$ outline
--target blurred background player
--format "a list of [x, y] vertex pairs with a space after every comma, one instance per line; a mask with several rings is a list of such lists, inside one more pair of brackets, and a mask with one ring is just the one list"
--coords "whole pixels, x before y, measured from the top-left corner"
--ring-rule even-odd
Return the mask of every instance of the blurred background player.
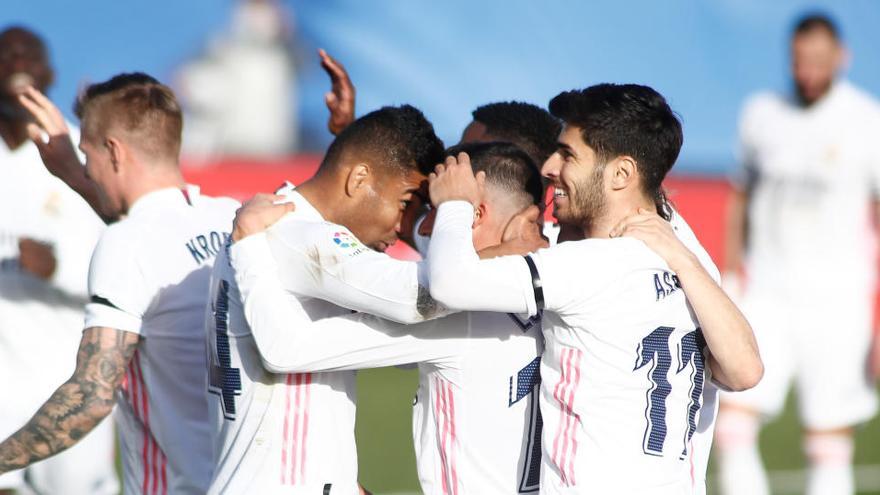
[[[24, 27], [10, 27], [0, 32], [0, 162], [4, 176], [0, 184], [0, 305], [0, 362], [3, 368], [0, 395], [5, 398], [0, 409], [0, 438], [5, 438], [23, 424], [62, 381], [73, 371], [87, 293], [88, 262], [103, 225], [88, 205], [61, 181], [51, 175], [42, 164], [38, 149], [29, 139], [28, 126], [32, 121], [28, 112], [17, 99], [31, 84], [44, 92], [54, 81], [47, 48], [39, 36]], [[113, 466], [113, 433], [111, 421], [105, 421], [75, 448], [48, 461], [32, 465], [26, 472], [18, 471], [0, 476], [0, 490], [23, 487], [24, 478], [37, 493], [118, 493], [118, 483]], [[72, 133], [78, 139], [78, 130], [72, 127]]]
[[[213, 471], [205, 385], [208, 381], [204, 329], [210, 269], [217, 253], [223, 249], [237, 204], [232, 199], [206, 197], [184, 181], [178, 165], [182, 125], [182, 112], [171, 90], [144, 73], [120, 74], [105, 82], [88, 86], [77, 102], [76, 111], [83, 125], [80, 147], [86, 156], [86, 171], [108, 217], [123, 217], [104, 231], [92, 257], [89, 272], [89, 299], [75, 371], [20, 430], [0, 444], [0, 472], [19, 468], [69, 448], [116, 407], [125, 493], [204, 494]], [[57, 108], [37, 90], [29, 88], [20, 100], [36, 118], [42, 130], [63, 145], [51, 150], [48, 143], [38, 144], [44, 156], [54, 159], [53, 171], [66, 167], [83, 172], [69, 140], [65, 122]]]
[[727, 249], [726, 281], [732, 293], [738, 292], [736, 280], [741, 271], [745, 274], [742, 307], [754, 327], [766, 365], [766, 375], [758, 387], [744, 393], [724, 395], [718, 422], [717, 442], [724, 493], [765, 494], [769, 489], [756, 444], [762, 415], [773, 416], [781, 411], [791, 379], [796, 380], [799, 411], [804, 431], [803, 446], [809, 467], [806, 493], [813, 495], [846, 494], [854, 492], [852, 468], [854, 426], [870, 419], [876, 413], [877, 401], [867, 366], [871, 341], [873, 297], [876, 279], [876, 231], [871, 227], [880, 183], [880, 109], [876, 100], [840, 76], [848, 57], [835, 22], [825, 15], [809, 15], [796, 22], [791, 39], [792, 94], [759, 93], [746, 103], [740, 122], [741, 169], [730, 209]]
[[278, 0], [239, 0], [233, 9], [231, 25], [225, 33], [210, 40], [204, 54], [184, 66], [180, 71], [178, 82], [187, 120], [183, 153], [190, 159], [199, 160], [220, 156], [264, 158], [281, 157], [298, 150], [299, 134], [296, 69], [293, 56], [293, 34], [286, 10]]

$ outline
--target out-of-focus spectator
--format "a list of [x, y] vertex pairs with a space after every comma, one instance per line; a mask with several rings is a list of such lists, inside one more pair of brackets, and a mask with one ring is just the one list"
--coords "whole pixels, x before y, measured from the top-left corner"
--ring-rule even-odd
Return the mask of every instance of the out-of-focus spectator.
[[[87, 276], [90, 257], [103, 225], [85, 201], [45, 169], [38, 148], [31, 142], [33, 127], [30, 115], [18, 98], [30, 85], [44, 91], [51, 85], [54, 75], [45, 43], [37, 34], [23, 27], [14, 26], [0, 31], [0, 167], [4, 176], [0, 182], [0, 377], [0, 439], [5, 438], [23, 426], [59, 383], [71, 376], [76, 364], [76, 352], [83, 328], [83, 306], [87, 296]], [[119, 485], [113, 466], [113, 426], [111, 421], [104, 421], [75, 447], [23, 470], [11, 471], [0, 476], [0, 494], [9, 489], [31, 489], [38, 493], [85, 495], [118, 493]], [[69, 124], [77, 141], [79, 130]]]
[[[726, 280], [732, 293], [741, 285], [742, 308], [754, 327], [766, 369], [762, 382], [752, 390], [724, 396], [716, 430], [723, 492], [759, 495], [769, 492], [757, 445], [761, 416], [775, 416], [782, 408], [791, 380], [797, 384], [800, 417], [804, 432], [804, 452], [808, 462], [807, 495], [847, 494], [855, 491], [852, 467], [854, 426], [873, 417], [878, 406], [869, 363], [871, 354], [873, 297], [876, 280], [876, 227], [872, 225], [871, 207], [877, 208], [880, 188], [880, 148], [875, 144], [880, 132], [880, 106], [875, 99], [840, 76], [848, 57], [834, 22], [825, 15], [810, 15], [797, 22], [791, 40], [793, 92], [785, 95], [762, 93], [751, 98], [744, 108], [740, 124], [742, 165], [730, 208]], [[744, 267], [747, 284], [730, 284]]]
[[229, 30], [210, 43], [205, 54], [182, 67], [178, 79], [179, 92], [185, 108], [187, 125], [184, 130], [183, 154], [192, 158], [204, 158], [221, 155], [268, 157], [282, 155], [296, 150], [299, 126], [297, 121], [295, 67], [292, 60], [292, 33], [284, 10], [276, 0], [242, 0], [236, 7]]

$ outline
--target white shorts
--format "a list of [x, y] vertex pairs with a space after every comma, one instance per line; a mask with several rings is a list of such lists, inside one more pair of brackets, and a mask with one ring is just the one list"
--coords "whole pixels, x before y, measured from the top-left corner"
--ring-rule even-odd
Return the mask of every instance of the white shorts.
[[872, 300], [866, 295], [844, 293], [839, 287], [816, 287], [826, 299], [813, 303], [793, 302], [783, 294], [754, 290], [745, 294], [741, 308], [754, 330], [765, 369], [764, 377], [756, 387], [747, 391], [723, 394], [723, 402], [753, 409], [771, 417], [781, 412], [792, 378], [796, 384], [800, 417], [805, 428], [823, 430], [852, 426], [868, 420], [877, 412], [876, 390], [868, 372], [867, 363], [872, 337]]

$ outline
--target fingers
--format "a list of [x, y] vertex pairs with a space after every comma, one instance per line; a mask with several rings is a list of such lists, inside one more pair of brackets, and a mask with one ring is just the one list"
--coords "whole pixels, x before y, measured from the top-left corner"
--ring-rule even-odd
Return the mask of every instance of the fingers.
[[67, 133], [67, 127], [63, 116], [58, 108], [44, 95], [36, 89], [32, 87], [28, 87], [18, 98], [20, 102], [42, 128], [51, 135], [57, 135], [63, 133]]
[[44, 133], [40, 126], [34, 123], [28, 123], [26, 126], [26, 130], [29, 138], [36, 146], [41, 147], [47, 143], [44, 137]]
[[532, 205], [527, 208], [522, 214], [523, 219], [530, 223], [537, 223], [538, 219], [540, 215], [540, 210], [537, 205]]

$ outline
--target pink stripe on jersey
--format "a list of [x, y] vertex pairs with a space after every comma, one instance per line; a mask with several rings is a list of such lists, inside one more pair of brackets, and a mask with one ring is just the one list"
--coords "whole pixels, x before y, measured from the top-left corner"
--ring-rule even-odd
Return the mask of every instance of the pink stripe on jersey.
[[557, 467], [564, 485], [571, 486], [576, 483], [574, 472], [574, 461], [577, 453], [576, 424], [580, 419], [573, 412], [574, 400], [580, 378], [580, 364], [582, 352], [576, 349], [563, 349], [560, 358], [560, 379], [554, 388], [553, 397], [557, 402], [560, 410], [559, 425], [554, 440], [551, 460]]
[[435, 377], [433, 387], [434, 385], [435, 399], [434, 404], [435, 422], [437, 433], [437, 439], [440, 448], [441, 470], [441, 479], [442, 493], [445, 495], [449, 494], [448, 479], [448, 469], [445, 445], [445, 434], [443, 428], [445, 421], [445, 410], [442, 389], [442, 384], [439, 378]]
[[452, 386], [448, 381], [446, 383], [449, 407], [450, 437], [451, 448], [450, 457], [451, 474], [452, 478], [451, 482], [453, 495], [458, 495], [458, 481], [455, 457], [457, 441], [456, 430], [455, 413], [454, 396]]
[[310, 396], [310, 387], [312, 380], [312, 374], [307, 372], [304, 376], [304, 396], [303, 419], [302, 442], [301, 441], [302, 449], [300, 468], [300, 474], [302, 482], [305, 483], [305, 468], [306, 464], [307, 442], [309, 422]]
[[694, 457], [693, 449], [693, 445], [692, 441], [688, 441], [688, 452], [690, 453], [689, 457], [690, 473], [692, 483], [692, 487], [695, 487], [695, 470], [693, 457]]
[[570, 438], [572, 445], [571, 456], [569, 460], [569, 473], [572, 486], [577, 484], [575, 476], [574, 462], [577, 454], [577, 423], [579, 423], [579, 416], [574, 411], [574, 397], [579, 385], [580, 377], [580, 368], [582, 351], [575, 349], [576, 359], [574, 369], [574, 382], [571, 388], [569, 399], [568, 409], [570, 412]]
[[302, 382], [302, 374], [296, 374], [294, 379], [296, 388], [295, 394], [294, 409], [293, 430], [291, 442], [292, 442], [292, 450], [289, 476], [290, 484], [297, 484], [296, 471], [297, 473], [297, 459], [299, 452], [300, 405], [302, 390], [300, 386]]
[[283, 431], [281, 469], [281, 484], [296, 485], [305, 483], [307, 443], [309, 421], [310, 387], [313, 376], [309, 373], [301, 374], [288, 374], [286, 378], [285, 407], [285, 413], [283, 425]]
[[282, 485], [287, 483], [287, 469], [288, 455], [290, 446], [289, 433], [291, 394], [291, 387], [294, 374], [287, 374], [286, 378], [285, 403], [285, 413], [283, 425], [282, 455], [281, 464], [281, 483]]
[[163, 452], [161, 455], [162, 459], [161, 474], [161, 479], [162, 493], [167, 495], [167, 459]]

